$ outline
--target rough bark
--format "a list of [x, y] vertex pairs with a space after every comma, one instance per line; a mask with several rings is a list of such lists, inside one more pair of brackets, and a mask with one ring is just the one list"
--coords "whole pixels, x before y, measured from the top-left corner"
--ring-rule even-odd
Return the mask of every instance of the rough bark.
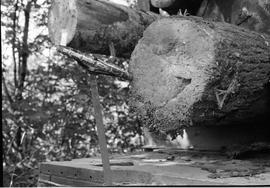
[[153, 13], [136, 10], [131, 8], [112, 3], [102, 0], [71, 0], [67, 1], [59, 0], [54, 0], [50, 9], [49, 22], [49, 31], [50, 37], [53, 43], [59, 45], [61, 42], [62, 33], [67, 33], [67, 46], [74, 48], [83, 52], [88, 52], [109, 55], [110, 53], [109, 46], [112, 42], [116, 50], [116, 56], [129, 57], [138, 41], [142, 36], [143, 32], [147, 26], [155, 20], [159, 16]]
[[270, 102], [269, 97], [270, 57], [270, 37], [268, 36], [225, 23], [206, 21], [202, 19], [193, 17], [172, 17], [158, 20], [149, 26], [133, 52], [129, 70], [133, 77], [130, 104], [139, 114], [142, 118], [146, 126], [162, 131], [168, 131], [183, 128], [189, 126], [216, 125], [223, 125], [235, 123], [244, 123], [254, 119], [262, 117], [261, 115], [268, 115]]
[[137, 0], [137, 6], [139, 10], [148, 11], [150, 11], [150, 2], [149, 1], [151, 0]]
[[221, 21], [230, 23], [255, 31], [264, 33], [270, 35], [270, 0], [225, 0], [227, 1], [221, 0], [204, 0], [199, 11], [197, 15], [215, 21]]

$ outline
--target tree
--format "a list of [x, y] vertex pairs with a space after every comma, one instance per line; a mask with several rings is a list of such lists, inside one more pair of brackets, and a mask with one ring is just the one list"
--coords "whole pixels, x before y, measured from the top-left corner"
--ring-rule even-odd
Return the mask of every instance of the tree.
[[[92, 112], [91, 95], [88, 76], [76, 63], [57, 54], [55, 50], [48, 39], [47, 26], [48, 9], [51, 0], [18, 0], [14, 1], [6, 0], [1, 4], [2, 12], [1, 26], [3, 33], [3, 43], [2, 68], [3, 72], [2, 79], [2, 110], [3, 160], [5, 186], [36, 186], [38, 163], [43, 161], [58, 160], [69, 160], [73, 158], [88, 157], [95, 155], [98, 151], [98, 145], [93, 114]], [[131, 138], [137, 134], [141, 134], [140, 126], [137, 126], [136, 117], [128, 114], [128, 109], [126, 98], [129, 88], [128, 83], [111, 77], [99, 76], [98, 80], [100, 96], [103, 107], [108, 140], [111, 150], [121, 152], [137, 147], [131, 143]], [[120, 63], [127, 64], [127, 62], [118, 62]]]

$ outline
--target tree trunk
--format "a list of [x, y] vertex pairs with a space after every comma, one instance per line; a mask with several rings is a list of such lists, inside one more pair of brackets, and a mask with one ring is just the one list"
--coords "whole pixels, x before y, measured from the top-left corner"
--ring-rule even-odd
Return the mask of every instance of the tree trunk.
[[61, 42], [62, 34], [67, 35], [67, 46], [74, 48], [83, 52], [88, 52], [109, 55], [110, 53], [109, 46], [112, 42], [116, 50], [116, 55], [122, 57], [129, 57], [138, 41], [142, 36], [143, 32], [147, 26], [155, 20], [159, 16], [149, 12], [140, 11], [116, 4], [111, 3], [103, 0], [71, 0], [67, 1], [59, 0], [54, 0], [50, 9], [49, 22], [49, 32], [51, 40], [54, 44], [59, 45]]
[[224, 23], [206, 21], [197, 17], [175, 17], [161, 19], [150, 25], [146, 30], [143, 37], [139, 42], [132, 55], [129, 70], [133, 77], [130, 104], [139, 114], [143, 118], [144, 124], [153, 129], [163, 131], [167, 131], [179, 129], [190, 126], [215, 125], [224, 125], [238, 123], [242, 124], [266, 117], [267, 121], [270, 113], [269, 87], [270, 67], [270, 36], [254, 32], [232, 25]]

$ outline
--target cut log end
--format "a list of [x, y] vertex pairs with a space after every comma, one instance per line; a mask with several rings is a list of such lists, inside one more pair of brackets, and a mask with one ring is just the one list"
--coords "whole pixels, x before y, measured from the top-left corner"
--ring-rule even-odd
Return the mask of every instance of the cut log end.
[[[49, 19], [48, 23], [49, 33], [50, 38], [55, 45], [66, 45], [71, 42], [71, 41], [74, 37], [76, 30], [77, 22], [77, 18], [76, 1], [74, 0], [65, 1], [59, 0], [54, 0], [51, 7], [52, 7], [49, 14]], [[61, 44], [62, 34], [66, 33], [66, 44]]]
[[[142, 101], [135, 100], [135, 106], [142, 105], [138, 109], [143, 117], [147, 117], [147, 110], [154, 114], [150, 119], [154, 119], [152, 126], [158, 126], [160, 130], [175, 129], [181, 120], [182, 125], [186, 125], [190, 124], [189, 115], [191, 106], [200, 99], [207, 84], [210, 75], [208, 72], [214, 65], [208, 62], [213, 62], [214, 56], [214, 43], [212, 39], [213, 35], [209, 29], [199, 25], [194, 22], [188, 20], [178, 21], [170, 18], [157, 21], [151, 25], [146, 31], [142, 40], [140, 41], [133, 54], [130, 70], [133, 74], [134, 78], [132, 89], [134, 96], [142, 96]], [[149, 103], [150, 106], [144, 105]]]
[[[174, 116], [175, 112], [179, 119], [185, 120], [184, 116], [188, 115], [190, 107], [200, 98], [208, 79], [208, 71], [213, 65], [207, 62], [213, 62], [214, 56], [214, 44], [210, 37], [213, 37], [207, 29], [203, 32], [203, 28], [201, 28], [194, 22], [187, 20], [181, 22], [177, 22], [172, 18], [167, 20], [161, 20], [156, 22], [149, 27], [144, 34], [144, 38], [139, 43], [134, 52], [130, 69], [135, 79], [132, 86], [132, 90], [135, 91], [134, 96], [143, 96], [142, 106], [147, 101], [151, 102], [151, 107], [154, 115], [160, 119], [170, 119], [163, 116]], [[161, 123], [167, 128], [166, 122]], [[176, 119], [172, 117], [171, 120]]]
[[[129, 71], [131, 72], [133, 77], [132, 86], [132, 96], [130, 104], [143, 118], [144, 122], [147, 126], [156, 128], [162, 131], [168, 131], [194, 125], [227, 124], [235, 120], [242, 120], [246, 118], [248, 113], [252, 113], [251, 107], [255, 101], [262, 97], [258, 90], [263, 91], [263, 86], [269, 81], [270, 64], [269, 60], [270, 56], [270, 47], [267, 45], [269, 41], [269, 37], [263, 38], [258, 34], [228, 24], [208, 22], [198, 18], [165, 18], [155, 22], [149, 26], [133, 52]], [[254, 64], [256, 64], [258, 72], [252, 73]], [[255, 77], [252, 81], [247, 77], [247, 73]], [[265, 112], [262, 107], [261, 111]], [[222, 118], [224, 121], [219, 122]]]

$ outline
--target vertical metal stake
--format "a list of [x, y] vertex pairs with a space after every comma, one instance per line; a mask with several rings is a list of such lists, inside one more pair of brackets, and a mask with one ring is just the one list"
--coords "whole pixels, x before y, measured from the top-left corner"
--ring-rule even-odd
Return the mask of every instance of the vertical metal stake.
[[[105, 134], [105, 130], [103, 122], [102, 110], [99, 98], [98, 88], [96, 76], [91, 74], [90, 77], [91, 81], [90, 82], [91, 91], [92, 95], [92, 104], [93, 102], [95, 116], [97, 128], [99, 143], [101, 151], [101, 155], [103, 167], [104, 175], [104, 181], [106, 186], [111, 186], [112, 184], [112, 173], [110, 168], [109, 155], [108, 153], [106, 139]], [[68, 33], [66, 29], [61, 31], [61, 45], [66, 46]]]
[[102, 110], [99, 98], [98, 88], [96, 76], [92, 74], [90, 76], [90, 82], [92, 97], [92, 101], [94, 108], [95, 117], [98, 135], [99, 143], [101, 151], [101, 155], [103, 167], [104, 175], [104, 181], [106, 186], [111, 186], [112, 184], [112, 174], [110, 166], [109, 157], [106, 140], [105, 134], [105, 130], [103, 122]]

